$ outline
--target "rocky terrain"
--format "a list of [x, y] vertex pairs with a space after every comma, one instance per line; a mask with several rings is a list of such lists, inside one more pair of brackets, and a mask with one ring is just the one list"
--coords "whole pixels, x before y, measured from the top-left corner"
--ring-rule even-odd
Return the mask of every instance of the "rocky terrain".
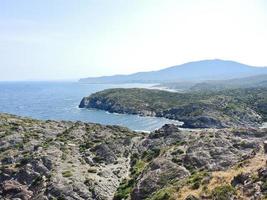
[[142, 136], [132, 132], [127, 129], [115, 126], [102, 126], [95, 124], [87, 124], [79, 122], [70, 122], [40, 121], [1, 114], [0, 119], [0, 199], [20, 199], [24, 200], [33, 199], [39, 200], [56, 199], [111, 199], [120, 183], [124, 178], [128, 177], [131, 150], [136, 138]]
[[177, 93], [159, 90], [143, 89], [131, 88], [133, 89], [110, 89], [99, 92], [83, 98], [80, 104], [79, 108], [96, 108], [112, 112], [162, 117], [183, 121], [184, 123], [183, 127], [188, 128], [215, 128], [238, 127], [259, 127], [267, 118], [267, 88], [251, 88], [231, 90], [215, 91], [207, 91], [184, 93]]
[[267, 172], [266, 159], [267, 145], [263, 144], [267, 137], [267, 129], [236, 129], [232, 128], [216, 129], [181, 130], [174, 125], [165, 125], [160, 129], [149, 134], [136, 133], [124, 128], [116, 126], [104, 126], [96, 124], [77, 122], [55, 121], [41, 121], [4, 114], [0, 114], [0, 199], [7, 200], [13, 199], [18, 200], [42, 199], [47, 200], [83, 200], [87, 199], [106, 200], [113, 199], [117, 200], [128, 199], [138, 200], [147, 199], [156, 200], [189, 199], [212, 199], [216, 200], [241, 199], [263, 199], [267, 197]]

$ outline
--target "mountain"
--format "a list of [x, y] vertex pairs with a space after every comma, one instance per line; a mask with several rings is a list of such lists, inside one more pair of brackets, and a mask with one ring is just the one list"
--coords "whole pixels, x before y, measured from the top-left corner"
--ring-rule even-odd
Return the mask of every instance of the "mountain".
[[230, 89], [253, 88], [267, 88], [267, 74], [264, 74], [260, 75], [252, 76], [241, 78], [230, 79], [224, 80], [214, 80], [202, 81], [180, 82], [173, 82], [161, 83], [152, 87], [156, 88], [160, 88], [169, 89], [181, 92], [200, 91], [217, 91]]
[[212, 90], [216, 91], [217, 90], [233, 89], [242, 88], [254, 88], [258, 87], [263, 88], [267, 88], [267, 74], [263, 74], [263, 75], [252, 76], [243, 78], [233, 79], [225, 80], [221, 80], [207, 81], [195, 84], [195, 85], [190, 88], [191, 91]]
[[156, 71], [144, 72], [140, 72], [128, 75], [120, 75], [97, 77], [92, 77], [80, 79], [80, 82], [93, 83], [156, 83], [154, 82], [161, 83], [168, 82], [191, 81], [216, 80], [239, 78], [248, 76], [252, 76], [256, 75], [267, 74], [267, 67], [259, 67], [251, 66], [232, 61], [228, 61], [216, 59], [214, 60], [206, 60], [186, 63], [184, 64], [170, 67], [160, 70]]

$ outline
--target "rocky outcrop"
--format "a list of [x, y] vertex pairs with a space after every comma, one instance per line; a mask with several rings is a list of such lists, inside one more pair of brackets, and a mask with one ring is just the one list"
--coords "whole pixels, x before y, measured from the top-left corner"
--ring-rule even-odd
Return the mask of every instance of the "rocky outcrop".
[[26, 185], [23, 185], [18, 182], [14, 180], [5, 180], [1, 185], [2, 190], [2, 194], [8, 198], [16, 198], [24, 200], [28, 200], [32, 198], [33, 196], [33, 192], [31, 190], [30, 191]]
[[165, 91], [131, 88], [133, 89], [110, 89], [99, 92], [83, 98], [79, 106], [81, 108], [92, 108], [104, 110], [117, 113], [137, 114], [143, 116], [152, 116], [163, 117], [184, 122], [183, 128], [207, 128], [252, 127], [259, 127], [266, 117], [266, 104], [267, 90], [263, 88], [258, 90], [252, 89], [229, 90], [217, 92], [174, 93]]
[[[160, 129], [149, 134], [137, 133], [118, 126], [105, 126], [81, 122], [41, 121], [4, 114], [0, 114], [0, 199], [33, 200], [63, 199], [72, 200], [112, 200], [133, 199], [137, 200], [148, 199], [211, 199], [224, 194], [232, 198], [241, 199], [236, 195], [241, 194], [249, 199], [258, 199], [267, 194], [266, 183], [267, 171], [263, 143], [267, 138], [266, 129], [222, 129], [180, 130], [176, 125], [165, 125]], [[229, 170], [231, 171], [221, 183], [219, 178], [214, 181], [217, 172], [222, 179], [224, 174]], [[237, 174], [231, 170], [237, 168], [245, 173]], [[213, 191], [209, 191], [209, 184], [212, 184]]]
[[[152, 133], [138, 145], [138, 151], [140, 156], [137, 159], [136, 164], [132, 166], [133, 172], [130, 176], [134, 179], [130, 181], [134, 183], [131, 190], [132, 192], [130, 195], [131, 199], [181, 199], [174, 194], [179, 194], [179, 188], [185, 184], [196, 189], [203, 186], [209, 182], [212, 177], [210, 173], [218, 171], [225, 171], [240, 163], [246, 162], [254, 157], [260, 151], [262, 143], [262, 139], [267, 137], [266, 132], [244, 130], [240, 131], [245, 135], [239, 135], [229, 129], [217, 130], [206, 129], [197, 131], [182, 131], [173, 125], [165, 125], [164, 127]], [[237, 183], [245, 181], [241, 178], [237, 177], [233, 177], [232, 184], [237, 187]], [[196, 197], [188, 195], [187, 199], [202, 199], [201, 196]], [[142, 168], [141, 172], [136, 177], [136, 168]], [[211, 194], [207, 194], [204, 199], [212, 199]], [[245, 136], [247, 131], [250, 137]]]
[[112, 199], [120, 183], [129, 174], [129, 158], [131, 154], [131, 149], [135, 142], [133, 139], [142, 136], [125, 128], [106, 126], [76, 122], [40, 121], [8, 115], [0, 114], [0, 175], [0, 199], [19, 199], [23, 200], [36, 199], [66, 199], [70, 200], [105, 199]]

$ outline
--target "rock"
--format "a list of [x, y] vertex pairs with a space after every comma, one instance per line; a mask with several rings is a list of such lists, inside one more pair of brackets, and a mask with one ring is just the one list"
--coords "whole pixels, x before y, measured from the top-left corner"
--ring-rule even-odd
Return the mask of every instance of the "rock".
[[4, 195], [11, 196], [13, 196], [15, 198], [19, 198], [23, 200], [29, 200], [33, 196], [33, 192], [29, 190], [28, 190], [27, 186], [23, 185], [18, 182], [14, 180], [7, 180], [9, 181], [4, 181], [1, 185], [2, 190]]
[[174, 134], [178, 132], [181, 132], [178, 127], [179, 126], [177, 126], [173, 124], [165, 124], [163, 127], [158, 130], [155, 131], [150, 134], [149, 135], [148, 137], [152, 139], [154, 139], [162, 137], [167, 137]]
[[267, 141], [264, 141], [263, 146], [264, 144], [264, 151], [267, 155]]
[[249, 174], [246, 174], [242, 173], [238, 175], [234, 177], [235, 178], [231, 181], [231, 185], [234, 187], [235, 187], [240, 184], [243, 185], [249, 180]]
[[166, 185], [170, 182], [175, 179], [182, 179], [188, 176], [189, 176], [189, 172], [183, 167], [177, 165], [168, 160], [160, 159], [156, 159], [150, 164], [149, 169], [143, 174], [139, 178], [138, 182], [136, 186], [133, 191], [132, 198], [133, 199], [135, 200], [142, 199], [149, 197], [149, 195]]
[[94, 162], [92, 158], [88, 156], [84, 158], [86, 163], [92, 166], [94, 165]]
[[101, 162], [102, 161], [108, 164], [115, 162], [117, 158], [113, 151], [110, 149], [108, 145], [104, 144], [101, 144], [96, 146], [91, 150], [97, 155], [95, 156], [97, 157], [93, 158], [94, 162], [99, 162], [99, 161]]
[[43, 163], [44, 166], [49, 170], [51, 170], [53, 166], [52, 162], [47, 156], [43, 156], [41, 159]]
[[14, 163], [14, 158], [11, 156], [7, 157], [6, 157], [1, 160], [1, 163], [4, 165], [6, 165]]
[[265, 179], [266, 181], [267, 177], [267, 168], [260, 168], [258, 171], [258, 175], [263, 181]]
[[227, 126], [223, 125], [222, 125], [221, 121], [215, 118], [206, 116], [198, 116], [200, 117], [195, 117], [183, 120], [184, 124], [180, 127], [187, 128], [223, 128]]
[[198, 198], [193, 195], [188, 195], [190, 196], [187, 196], [185, 200], [200, 200]]
[[[0, 146], [0, 162], [4, 166], [0, 168], [0, 199], [10, 200], [19, 199], [44, 200], [55, 199], [78, 200], [91, 200], [96, 199], [100, 200], [125, 199], [129, 198], [138, 200], [142, 199], [175, 198], [180, 187], [180, 181], [190, 188], [191, 184], [186, 181], [195, 176], [198, 184], [208, 185], [213, 171], [222, 170], [226, 171], [234, 166], [245, 168], [248, 161], [261, 153], [261, 144], [267, 137], [263, 129], [202, 129], [196, 130], [180, 129], [175, 125], [167, 124], [158, 130], [146, 135], [134, 132], [118, 126], [105, 126], [82, 122], [42, 121], [8, 115], [0, 113], [0, 135], [4, 132], [10, 133], [1, 135]], [[256, 199], [267, 192], [265, 185], [267, 173], [263, 165], [258, 171], [258, 178], [247, 173], [234, 177], [232, 183], [239, 192], [244, 190], [248, 199]], [[196, 199], [192, 195], [186, 199]], [[18, 133], [16, 126], [20, 126]], [[201, 199], [204, 195], [200, 195]]]

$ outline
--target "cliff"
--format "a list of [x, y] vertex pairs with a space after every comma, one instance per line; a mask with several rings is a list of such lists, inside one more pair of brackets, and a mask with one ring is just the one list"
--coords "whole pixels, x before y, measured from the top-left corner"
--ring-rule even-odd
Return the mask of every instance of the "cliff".
[[219, 91], [215, 92], [211, 91], [207, 91], [184, 93], [176, 93], [158, 90], [131, 88], [133, 89], [110, 89], [99, 92], [83, 98], [79, 106], [81, 108], [95, 108], [112, 112], [143, 115], [144, 116], [152, 116], [163, 117], [183, 121], [184, 123], [183, 127], [188, 128], [214, 128], [237, 127], [259, 127], [266, 118], [267, 116], [266, 110], [267, 102], [267, 88], [261, 88], [228, 90]]

